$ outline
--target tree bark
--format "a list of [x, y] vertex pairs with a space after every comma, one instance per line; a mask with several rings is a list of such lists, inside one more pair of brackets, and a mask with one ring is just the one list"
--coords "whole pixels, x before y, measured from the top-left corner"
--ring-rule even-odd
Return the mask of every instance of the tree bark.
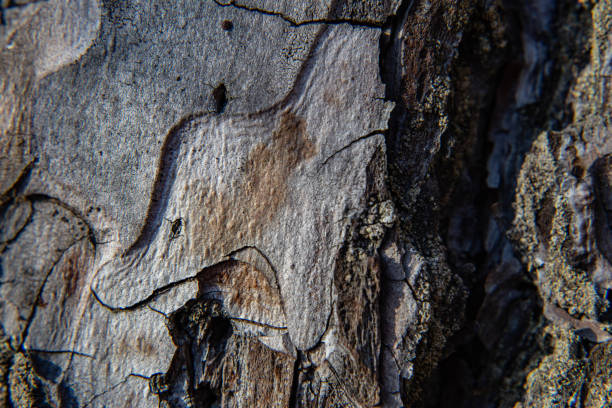
[[534, 1], [436, 0], [298, 1], [210, 0], [206, 1], [16, 0], [1, 3], [0, 92], [0, 405], [19, 407], [284, 407], [607, 406], [611, 386], [612, 184], [609, 86], [611, 1], [540, 0]]

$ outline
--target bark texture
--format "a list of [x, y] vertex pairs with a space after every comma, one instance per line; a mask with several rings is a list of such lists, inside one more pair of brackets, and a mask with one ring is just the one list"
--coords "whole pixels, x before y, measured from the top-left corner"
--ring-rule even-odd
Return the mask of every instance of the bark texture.
[[1, 2], [0, 55], [0, 405], [12, 407], [496, 407], [607, 406], [612, 404], [612, 139], [611, 135], [612, 3], [608, 0], [442, 0], [292, 1], [210, 0], [204, 1], [14, 0]]

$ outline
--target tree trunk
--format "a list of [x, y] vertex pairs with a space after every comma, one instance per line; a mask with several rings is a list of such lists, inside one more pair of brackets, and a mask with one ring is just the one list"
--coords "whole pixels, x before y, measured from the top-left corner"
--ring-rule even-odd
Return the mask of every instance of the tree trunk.
[[341, 407], [605, 406], [612, 403], [612, 298], [612, 140], [610, 136], [611, 4], [610, 0], [437, 0], [299, 1], [211, 0], [203, 1], [2, 1], [0, 33], [0, 375], [0, 405], [19, 407]]

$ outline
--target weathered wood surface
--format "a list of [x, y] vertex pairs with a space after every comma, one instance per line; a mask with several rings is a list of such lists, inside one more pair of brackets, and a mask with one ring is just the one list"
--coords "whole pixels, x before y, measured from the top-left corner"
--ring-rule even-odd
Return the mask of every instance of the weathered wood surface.
[[583, 406], [606, 406], [610, 399], [611, 182], [609, 1], [540, 0], [534, 1], [343, 1], [209, 0], [205, 1], [15, 0], [1, 2], [0, 44], [0, 405], [19, 407], [199, 407], [546, 406], [578, 400]]

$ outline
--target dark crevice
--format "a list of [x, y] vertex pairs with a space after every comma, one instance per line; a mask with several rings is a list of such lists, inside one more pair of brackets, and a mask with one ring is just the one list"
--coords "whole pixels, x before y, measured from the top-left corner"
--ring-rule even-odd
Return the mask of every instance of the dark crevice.
[[[439, 185], [440, 213], [440, 232], [448, 251], [449, 263], [454, 273], [461, 278], [468, 290], [465, 308], [465, 320], [446, 346], [446, 357], [442, 359], [433, 373], [428, 385], [425, 407], [447, 407], [451, 401], [458, 407], [485, 406], [491, 402], [489, 398], [500, 391], [494, 368], [503, 356], [492, 352], [481, 342], [483, 326], [487, 327], [493, 322], [480, 320], [487, 296], [484, 286], [486, 277], [491, 267], [490, 255], [483, 248], [493, 204], [498, 201], [497, 192], [486, 187], [487, 169], [485, 165], [490, 154], [488, 133], [496, 118], [496, 96], [500, 86], [509, 86], [502, 80], [504, 68], [511, 62], [518, 38], [506, 33], [508, 43], [505, 47], [493, 48], [488, 52], [482, 50], [481, 46], [483, 37], [495, 45], [492, 30], [484, 18], [485, 12], [479, 6], [475, 11], [465, 29], [453, 70], [453, 93], [448, 106], [449, 122], [454, 124], [441, 137], [442, 148], [432, 169]], [[495, 322], [499, 331], [495, 335], [503, 335], [505, 319], [501, 316]], [[493, 299], [501, 299], [506, 295], [500, 291]], [[511, 19], [512, 12], [505, 11], [505, 19]], [[488, 308], [497, 311], [495, 304], [489, 304]], [[482, 83], [474, 90], [473, 83]], [[511, 349], [506, 347], [507, 354], [512, 354]], [[465, 71], [470, 73], [468, 77], [463, 76]]]
[[[453, 73], [455, 90], [448, 120], [456, 125], [443, 135], [442, 146], [448, 146], [445, 153], [442, 149], [431, 172], [438, 178], [442, 207], [440, 211], [440, 228], [449, 257], [450, 266], [469, 288], [465, 320], [447, 348], [447, 354], [432, 377], [426, 406], [433, 407], [511, 406], [522, 392], [530, 365], [546, 352], [538, 342], [537, 337], [542, 324], [542, 304], [537, 289], [524, 266], [503, 276], [495, 271], [511, 259], [521, 266], [520, 255], [504, 249], [515, 246], [506, 238], [514, 217], [513, 202], [519, 170], [535, 136], [543, 130], [564, 128], [571, 119], [563, 105], [571, 78], [565, 70], [564, 53], [579, 55], [580, 34], [571, 40], [557, 35], [574, 4], [559, 2], [554, 21], [549, 29], [529, 27], [525, 20], [534, 18], [530, 2], [505, 4], [503, 12], [507, 30], [505, 49], [493, 47], [488, 53], [481, 53], [482, 38], [488, 36], [489, 44], [494, 44], [490, 28], [483, 31], [484, 12], [477, 11], [466, 28]], [[545, 47], [545, 53], [538, 56], [537, 74], [542, 76], [541, 90], [533, 103], [523, 106], [515, 99], [519, 80], [530, 68], [524, 60], [524, 41], [537, 42]], [[495, 131], [505, 135], [510, 152], [495, 159], [501, 161], [499, 186], [489, 187], [487, 177], [489, 169], [484, 165], [494, 155]], [[491, 222], [499, 232], [499, 237], [492, 247], [484, 247]], [[480, 81], [480, 89], [460, 88], [463, 80]], [[548, 60], [557, 61], [552, 68], [545, 67]], [[472, 76], [467, 78], [461, 73], [467, 71]], [[493, 290], [489, 285], [493, 282], [498, 282]], [[534, 92], [538, 89], [533, 85], [529, 90]]]
[[303, 358], [302, 352], [298, 349], [293, 368], [291, 387], [291, 390], [289, 399], [288, 408], [298, 408], [298, 395], [300, 384], [300, 368], [301, 362]]
[[[494, 210], [492, 205], [501, 199], [496, 191], [486, 187], [487, 168], [485, 164], [491, 153], [491, 143], [486, 139], [503, 106], [496, 106], [500, 87], [508, 86], [502, 74], [517, 53], [519, 34], [507, 39], [509, 43], [505, 49], [497, 49], [492, 29], [486, 26], [484, 4], [476, 6], [469, 21], [463, 28], [462, 39], [456, 49], [456, 57], [445, 60], [441, 66], [450, 68], [452, 92], [447, 104], [442, 106], [441, 114], [447, 116], [449, 125], [440, 136], [439, 150], [427, 171], [431, 179], [419, 180], [410, 162], [406, 162], [411, 173], [400, 170], [406, 166], [402, 153], [414, 143], [405, 141], [418, 136], [419, 128], [413, 131], [411, 121], [416, 112], [404, 95], [402, 71], [405, 67], [398, 33], [405, 29], [406, 16], [412, 13], [413, 1], [404, 1], [397, 16], [388, 22], [387, 35], [381, 36], [381, 74], [386, 87], [386, 96], [397, 104], [390, 117], [387, 139], [389, 174], [394, 201], [402, 219], [433, 220], [424, 228], [413, 221], [403, 227], [418, 228], [410, 234], [422, 235], [437, 231], [443, 240], [448, 254], [448, 260], [454, 275], [460, 277], [468, 290], [465, 320], [444, 351], [446, 355], [429, 377], [422, 380], [425, 388], [422, 397], [403, 395], [405, 403], [434, 407], [443, 406], [486, 406], [486, 399], [497, 391], [492, 374], [497, 361], [504, 356], [495, 352], [484, 351], [478, 336], [479, 313], [486, 299], [484, 287], [486, 275], [491, 265], [491, 256], [483, 248], [488, 222]], [[514, 322], [523, 328], [517, 332], [505, 333], [504, 343], [509, 355], [515, 355], [514, 351], [525, 345], [524, 337], [535, 322]], [[417, 202], [407, 201], [402, 195], [413, 185], [401, 180], [412, 176], [415, 183], [424, 183], [418, 200], [428, 202], [430, 195], [440, 208], [428, 208]], [[512, 288], [523, 294], [518, 305], [526, 305], [530, 312], [538, 316], [537, 293], [531, 284], [528, 289]], [[418, 359], [427, 357], [435, 335], [430, 333], [420, 343], [414, 370], [419, 372]], [[488, 52], [481, 53], [482, 41], [486, 36], [493, 48]], [[412, 103], [419, 106], [425, 90], [416, 88], [416, 98]], [[402, 394], [414, 393], [417, 389], [412, 385], [403, 384]], [[404, 78], [408, 81], [423, 82], [421, 78]], [[474, 397], [475, 393], [490, 393], [485, 397]], [[505, 198], [505, 203], [513, 198], [510, 191]], [[454, 228], [461, 233], [455, 236], [449, 233]], [[517, 345], [505, 344], [509, 339], [516, 341]], [[419, 59], [426, 58], [424, 47]], [[415, 300], [417, 292], [409, 285]], [[509, 10], [504, 18], [513, 18]], [[477, 376], [480, 384], [473, 383]], [[502, 299], [503, 291], [496, 295]]]

